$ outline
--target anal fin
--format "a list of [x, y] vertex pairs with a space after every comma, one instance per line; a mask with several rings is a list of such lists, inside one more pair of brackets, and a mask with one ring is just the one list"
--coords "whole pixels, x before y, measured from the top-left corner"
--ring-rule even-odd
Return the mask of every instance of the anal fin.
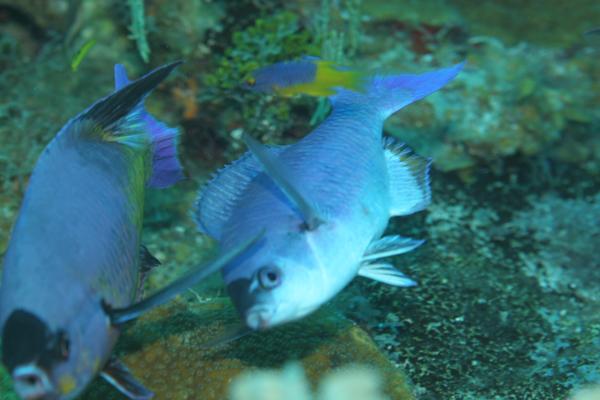
[[367, 249], [363, 257], [362, 262], [366, 262], [386, 257], [402, 254], [413, 250], [423, 244], [426, 241], [404, 237], [397, 235], [391, 235], [389, 236], [385, 236], [371, 243]]
[[395, 286], [404, 287], [416, 286], [417, 284], [415, 281], [409, 278], [401, 272], [395, 269], [391, 264], [383, 263], [379, 264], [365, 264], [360, 267], [357, 275], [368, 278], [384, 283]]
[[148, 400], [154, 398], [154, 393], [145, 387], [135, 378], [124, 364], [115, 357], [111, 357], [111, 358], [105, 367], [101, 372], [101, 376], [118, 390], [130, 399], [137, 400]]

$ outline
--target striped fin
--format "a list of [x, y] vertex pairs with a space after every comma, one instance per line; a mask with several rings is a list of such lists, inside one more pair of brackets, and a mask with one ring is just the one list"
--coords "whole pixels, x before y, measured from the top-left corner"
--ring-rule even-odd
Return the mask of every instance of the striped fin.
[[308, 230], [314, 230], [325, 221], [317, 207], [306, 194], [302, 192], [302, 188], [296, 186], [288, 172], [287, 166], [283, 164], [278, 157], [268, 150], [268, 148], [250, 136], [244, 133], [243, 139], [253, 156], [257, 159], [263, 170], [297, 209], [300, 213]]
[[[154, 70], [142, 77], [121, 87], [117, 86], [117, 90], [110, 95], [98, 101], [80, 115], [79, 119], [89, 119], [94, 121], [104, 130], [110, 130], [117, 123], [133, 111], [136, 106], [161, 82], [182, 62], [178, 61], [173, 63], [162, 66]], [[126, 83], [125, 78], [121, 75], [117, 80], [122, 85]]]
[[423, 244], [425, 240], [420, 240], [404, 237], [397, 235], [391, 235], [389, 236], [385, 236], [371, 243], [362, 258], [362, 262], [366, 262], [406, 253], [413, 250]]
[[[144, 108], [143, 103], [138, 102], [134, 111], [130, 114], [137, 123], [141, 122], [143, 131], [140, 138], [139, 129], [137, 134], [124, 135], [118, 138], [119, 142], [135, 146], [141, 141], [146, 144], [149, 138], [152, 148], [152, 173], [148, 182], [148, 186], [153, 187], [162, 188], [170, 186], [180, 180], [183, 176], [182, 168], [177, 155], [177, 144], [179, 133], [178, 128], [171, 128], [151, 116]], [[117, 93], [121, 91], [152, 74], [153, 72], [131, 83], [127, 77], [126, 71], [123, 65], [117, 64], [114, 69], [115, 79], [115, 86]], [[169, 72], [182, 62], [176, 62], [159, 68], [155, 71], [170, 67]], [[136, 122], [131, 125], [134, 126]]]
[[415, 154], [406, 146], [389, 137], [384, 137], [384, 148], [390, 184], [391, 207], [390, 212], [390, 216], [399, 216], [408, 215], [425, 209], [430, 202], [431, 196], [429, 173], [431, 159], [422, 157]]
[[384, 263], [378, 264], [365, 264], [360, 267], [357, 275], [368, 278], [394, 286], [403, 287], [417, 286], [416, 282], [397, 270], [390, 264]]
[[[242, 193], [247, 186], [262, 170], [260, 165], [250, 152], [246, 152], [237, 160], [219, 170], [213, 177], [199, 192], [195, 207], [194, 217], [200, 231], [208, 235], [217, 240], [221, 237], [223, 225], [228, 221]], [[270, 153], [277, 154], [287, 146], [273, 146], [268, 148]]]

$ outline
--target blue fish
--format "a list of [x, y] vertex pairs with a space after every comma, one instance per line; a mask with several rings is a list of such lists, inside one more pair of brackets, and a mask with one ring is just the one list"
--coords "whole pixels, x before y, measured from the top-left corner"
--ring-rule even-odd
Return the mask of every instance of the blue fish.
[[259, 247], [224, 268], [222, 274], [229, 293], [247, 328], [261, 330], [301, 318], [332, 298], [358, 275], [396, 286], [413, 286], [415, 282], [381, 259], [411, 251], [424, 241], [394, 235], [381, 237], [391, 217], [408, 215], [424, 209], [430, 201], [429, 170], [430, 160], [419, 156], [394, 139], [382, 137], [383, 123], [391, 114], [439, 89], [458, 74], [463, 64], [418, 75], [372, 76], [364, 93], [341, 88], [330, 98], [333, 108], [329, 117], [311, 133], [295, 144], [286, 146], [265, 146], [248, 136], [244, 136], [249, 151], [236, 161], [219, 171], [199, 193], [196, 208], [196, 219], [200, 230], [218, 241], [222, 249], [228, 249], [264, 229], [265, 235]]
[[5, 255], [0, 293], [0, 333], [2, 337], [2, 362], [13, 377], [16, 392], [26, 400], [69, 399], [77, 396], [98, 373], [130, 398], [149, 399], [153, 394], [133, 378], [125, 366], [110, 356], [123, 324], [153, 307], [163, 303], [229, 262], [253, 243], [252, 239], [207, 265], [199, 266], [188, 275], [139, 302], [143, 271], [159, 263], [140, 242], [144, 193], [147, 186], [160, 188], [172, 185], [183, 176], [176, 150], [177, 131], [154, 119], [143, 109], [143, 99], [180, 63], [173, 63], [156, 69], [138, 80], [129, 83], [123, 66], [115, 66], [116, 91], [97, 102], [68, 122], [48, 145], [39, 158], [33, 172]]

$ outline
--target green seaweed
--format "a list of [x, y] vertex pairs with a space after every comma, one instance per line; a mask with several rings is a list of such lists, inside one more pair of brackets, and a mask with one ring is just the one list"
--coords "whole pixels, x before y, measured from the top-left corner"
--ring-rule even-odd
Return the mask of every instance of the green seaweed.
[[210, 87], [218, 87], [224, 89], [238, 88], [254, 69], [279, 61], [294, 59], [306, 55], [316, 55], [316, 48], [308, 30], [301, 27], [297, 16], [290, 12], [284, 11], [271, 17], [263, 17], [256, 20], [255, 24], [244, 30], [233, 32], [231, 46], [227, 48], [222, 56], [218, 57], [217, 65], [214, 73], [208, 74], [205, 78], [205, 83]]
[[293, 108], [295, 104], [303, 104], [306, 100], [297, 100], [290, 102], [285, 99], [262, 95], [243, 88], [243, 84], [253, 70], [279, 61], [295, 59], [308, 55], [318, 55], [318, 45], [308, 29], [300, 24], [298, 16], [288, 11], [282, 11], [271, 16], [258, 18], [255, 23], [242, 30], [233, 31], [230, 38], [231, 44], [227, 46], [222, 55], [216, 55], [214, 71], [203, 76], [205, 90], [199, 95], [199, 101], [216, 106], [223, 115], [221, 119], [227, 125], [226, 129], [216, 129], [220, 136], [233, 144], [226, 149], [227, 154], [236, 154], [243, 146], [240, 140], [242, 129], [252, 133], [260, 133], [262, 140], [280, 142], [284, 132], [292, 128], [295, 124]]
[[150, 48], [147, 39], [146, 20], [144, 4], [144, 0], [127, 0], [131, 16], [131, 22], [129, 27], [131, 34], [131, 38], [136, 41], [139, 54], [143, 61], [147, 63], [149, 61], [150, 53]]

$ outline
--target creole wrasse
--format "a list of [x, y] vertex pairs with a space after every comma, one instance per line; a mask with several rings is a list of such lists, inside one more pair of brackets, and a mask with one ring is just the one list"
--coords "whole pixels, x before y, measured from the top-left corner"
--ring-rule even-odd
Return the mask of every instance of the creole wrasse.
[[306, 57], [297, 61], [289, 61], [276, 63], [256, 70], [252, 73], [252, 77], [247, 79], [245, 86], [256, 91], [277, 94], [283, 96], [291, 96], [299, 94], [305, 94], [313, 96], [330, 96], [336, 93], [336, 88], [344, 88], [356, 91], [364, 91], [367, 80], [364, 73], [339, 66], [330, 61], [320, 60], [316, 58]]
[[269, 328], [305, 316], [333, 297], [358, 275], [396, 286], [413, 286], [415, 282], [381, 259], [410, 251], [421, 245], [423, 241], [395, 235], [381, 237], [390, 217], [405, 216], [425, 209], [430, 201], [429, 170], [430, 160], [419, 156], [394, 139], [382, 137], [383, 122], [391, 114], [439, 89], [456, 76], [462, 68], [462, 63], [452, 67], [417, 75], [371, 76], [364, 93], [339, 88], [330, 99], [333, 109], [328, 118], [311, 133], [295, 144], [284, 146], [265, 146], [248, 136], [244, 137], [250, 151], [222, 170], [200, 191], [196, 207], [196, 218], [200, 230], [216, 239], [223, 249], [229, 249], [264, 228], [265, 236], [260, 248], [224, 268], [222, 274], [230, 295], [246, 325], [253, 330]]
[[15, 390], [23, 399], [50, 400], [75, 398], [98, 373], [130, 398], [151, 399], [152, 393], [135, 380], [124, 366], [110, 356], [122, 325], [150, 308], [163, 303], [231, 260], [254, 243], [252, 239], [206, 266], [200, 266], [188, 275], [139, 302], [141, 273], [158, 262], [140, 242], [144, 193], [147, 186], [162, 188], [173, 184], [183, 176], [176, 152], [177, 130], [155, 119], [143, 109], [143, 99], [180, 63], [173, 63], [159, 68], [130, 83], [122, 66], [115, 66], [116, 92], [100, 100], [66, 123], [41, 154], [33, 172], [5, 254], [0, 295], [0, 333], [2, 337], [2, 362], [13, 377]]

